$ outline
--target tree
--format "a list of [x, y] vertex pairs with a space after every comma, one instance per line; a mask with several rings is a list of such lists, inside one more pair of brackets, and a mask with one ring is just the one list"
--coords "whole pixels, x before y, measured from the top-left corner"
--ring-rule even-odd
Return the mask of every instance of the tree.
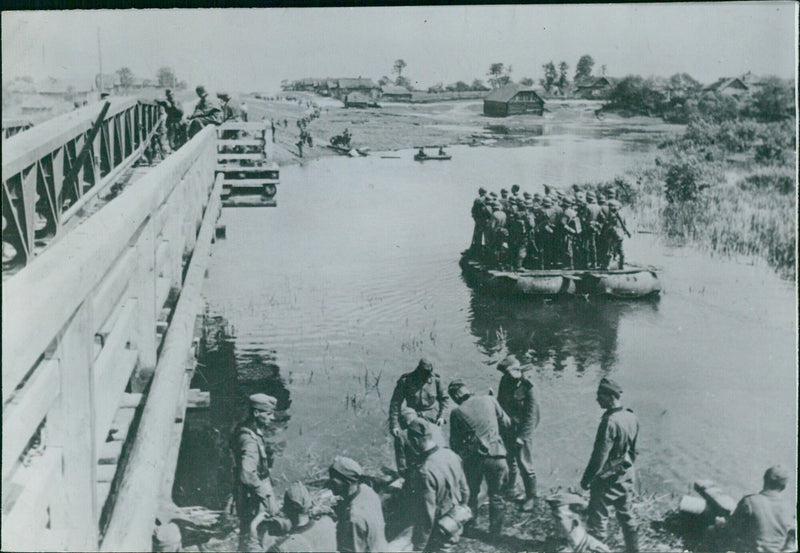
[[520, 80], [520, 84], [521, 84], [528, 87], [533, 86], [534, 82], [534, 80], [533, 79], [529, 77], [525, 77]]
[[457, 81], [455, 84], [455, 90], [459, 92], [468, 91], [470, 87], [465, 82], [461, 81]]
[[501, 62], [491, 63], [488, 73], [489, 77], [489, 82], [492, 88], [496, 88], [500, 86], [500, 80], [505, 70], [505, 65]]
[[754, 114], [758, 119], [765, 121], [778, 121], [792, 117], [794, 110], [794, 92], [791, 87], [782, 82], [779, 78], [771, 77], [764, 80], [761, 84], [760, 89], [752, 95], [752, 106]]
[[569, 86], [569, 80], [567, 75], [569, 68], [568, 64], [563, 61], [559, 65], [558, 69], [559, 71], [559, 77], [557, 83], [556, 83], [562, 94], [566, 91]]
[[120, 85], [124, 88], [130, 88], [133, 84], [134, 76], [132, 71], [127, 67], [123, 67], [116, 72], [120, 80]]
[[591, 56], [587, 54], [588, 55], [584, 55], [580, 58], [576, 67], [576, 71], [574, 79], [576, 81], [591, 76], [593, 67], [595, 62]]
[[553, 62], [551, 61], [542, 66], [544, 71], [544, 78], [540, 80], [540, 83], [545, 90], [549, 93], [557, 81], [558, 75], [556, 68]]
[[406, 77], [400, 75], [396, 78], [395, 83], [396, 85], [401, 87], [410, 88], [411, 86], [410, 80]]
[[393, 72], [398, 74], [398, 77], [402, 76], [402, 72], [405, 67], [407, 66], [406, 62], [402, 59], [398, 59], [394, 61]]
[[478, 79], [474, 79], [472, 83], [470, 88], [473, 90], [480, 91], [488, 90], [488, 89], [482, 80]]
[[174, 72], [170, 67], [165, 66], [160, 68], [157, 72], [157, 78], [158, 86], [165, 88], [175, 88], [178, 81], [176, 76]]
[[391, 80], [388, 76], [383, 75], [379, 80], [377, 85], [384, 86], [393, 82]]

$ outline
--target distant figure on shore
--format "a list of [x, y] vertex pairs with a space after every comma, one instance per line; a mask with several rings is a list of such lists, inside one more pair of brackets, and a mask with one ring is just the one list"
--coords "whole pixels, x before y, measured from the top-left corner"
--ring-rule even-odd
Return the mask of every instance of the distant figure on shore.
[[247, 122], [249, 116], [248, 109], [247, 105], [245, 101], [242, 101], [239, 107], [240, 117], [243, 122]]
[[781, 495], [786, 486], [789, 474], [783, 467], [778, 465], [768, 468], [763, 477], [763, 488], [759, 493], [747, 495], [740, 500], [728, 523], [733, 535], [735, 550], [743, 552], [776, 552], [797, 550], [796, 535], [796, 517]]
[[207, 125], [219, 125], [222, 121], [222, 116], [220, 108], [213, 100], [209, 99], [208, 94], [204, 86], [200, 85], [196, 89], [199, 100], [195, 106], [193, 113], [188, 119], [189, 123], [188, 135], [190, 139]]

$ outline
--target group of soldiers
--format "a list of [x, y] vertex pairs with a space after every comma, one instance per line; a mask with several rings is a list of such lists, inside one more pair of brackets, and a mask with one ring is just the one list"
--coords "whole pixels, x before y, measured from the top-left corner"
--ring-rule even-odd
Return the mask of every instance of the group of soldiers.
[[[274, 455], [267, 434], [278, 400], [263, 393], [250, 396], [250, 416], [236, 427], [231, 441], [235, 459], [235, 500], [240, 523], [240, 549], [244, 551], [331, 551], [354, 552], [399, 551], [454, 551], [463, 533], [475, 528], [479, 505], [478, 498], [484, 480], [488, 491], [489, 537], [496, 540], [502, 536], [507, 502], [516, 501], [523, 512], [533, 511], [539, 501], [533, 458], [537, 444], [533, 436], [541, 417], [533, 380], [515, 356], [509, 355], [496, 365], [501, 375], [497, 394], [473, 394], [462, 379], [452, 380], [446, 388], [428, 360], [423, 357], [414, 370], [399, 377], [390, 402], [389, 426], [394, 442], [398, 476], [401, 526], [408, 529], [392, 542], [387, 541], [382, 499], [370, 485], [361, 464], [350, 458], [337, 456], [329, 467], [327, 487], [339, 501], [324, 513], [315, 512], [309, 489], [297, 481], [288, 488], [280, 507], [270, 476]], [[638, 535], [632, 509], [639, 423], [635, 414], [621, 404], [622, 387], [610, 378], [600, 379], [595, 400], [604, 411], [597, 430], [592, 453], [579, 484], [589, 492], [586, 531], [567, 506], [584, 500], [575, 493], [559, 493], [546, 499], [557, 519], [561, 517], [569, 546], [575, 551], [607, 551], [607, 522], [612, 508], [622, 531], [626, 551], [638, 551]], [[743, 497], [727, 525], [736, 551], [786, 551], [793, 546], [797, 522], [780, 497], [789, 476], [779, 465], [766, 471], [762, 492]], [[449, 420], [449, 441], [444, 438], [445, 419]]]
[[524, 269], [607, 269], [615, 257], [619, 270], [624, 268], [623, 236], [631, 237], [620, 211], [621, 205], [613, 188], [603, 192], [582, 189], [576, 184], [570, 194], [544, 185], [544, 194], [521, 192], [519, 185], [514, 184], [510, 192], [503, 187], [499, 194], [480, 188], [470, 211], [475, 225], [469, 253], [498, 268], [517, 270]]

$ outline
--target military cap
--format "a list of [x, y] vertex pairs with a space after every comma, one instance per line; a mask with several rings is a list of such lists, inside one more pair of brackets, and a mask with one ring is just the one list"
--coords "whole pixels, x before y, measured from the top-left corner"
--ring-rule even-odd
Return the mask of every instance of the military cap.
[[527, 192], [523, 192], [523, 197], [527, 199], [533, 198], [532, 197], [532, 196], [529, 192], [525, 191]]
[[312, 503], [310, 494], [302, 482], [294, 482], [285, 493], [284, 498], [284, 509], [289, 504], [301, 512], [307, 512]]
[[222, 91], [218, 92], [217, 93], [217, 97], [226, 100], [230, 99], [230, 97], [226, 92]]
[[556, 196], [560, 199], [564, 197], [564, 194], [562, 190], [558, 189], [555, 192]]
[[595, 194], [591, 191], [587, 191], [585, 196], [587, 201], [590, 199], [593, 200], [595, 199]]
[[542, 197], [540, 193], [539, 194], [538, 192], [533, 194], [533, 199], [536, 200], [541, 200]]
[[609, 207], [616, 209], [620, 209], [621, 205], [619, 201], [614, 199], [609, 199], [607, 203], [608, 203]]
[[598, 393], [608, 393], [615, 396], [615, 397], [619, 397], [622, 393], [622, 388], [614, 380], [603, 377], [601, 380], [598, 387]]
[[542, 205], [546, 207], [552, 206], [552, 201], [550, 197], [546, 195], [542, 201]]
[[465, 383], [460, 379], [455, 379], [449, 384], [448, 389], [448, 393], [451, 397], [455, 399], [469, 393]]
[[197, 95], [202, 97], [207, 96], [207, 93], [205, 87], [201, 85], [200, 85], [196, 87], [196, 91]]
[[499, 362], [497, 366], [497, 370], [502, 371], [512, 368], [519, 367], [520, 363], [516, 356], [512, 355], [507, 355], [503, 360]]
[[599, 205], [605, 205], [606, 201], [605, 197], [601, 194], [598, 194], [597, 199], [598, 206]]
[[780, 465], [776, 465], [767, 469], [764, 475], [764, 483], [773, 488], [781, 488], [785, 487], [789, 476], [787, 471]]
[[606, 193], [607, 197], [612, 198], [616, 198], [617, 194], [616, 195], [616, 190], [612, 188], [613, 189], [609, 189]]
[[531, 200], [530, 198], [525, 200], [525, 207], [530, 208], [534, 206], [534, 202], [532, 198]]
[[249, 396], [249, 400], [251, 408], [263, 411], [274, 411], [277, 404], [277, 399], [264, 393], [257, 393]]
[[357, 481], [363, 474], [363, 469], [359, 463], [347, 457], [341, 456], [336, 456], [329, 469], [329, 473], [334, 473], [350, 481]]
[[433, 366], [431, 362], [426, 358], [422, 357], [424, 358], [421, 358], [418, 364], [417, 368], [429, 371], [433, 371]]
[[501, 188], [500, 193], [503, 194], [503, 193], [508, 194], [508, 190], [504, 188]]
[[497, 193], [495, 191], [491, 191], [490, 193], [489, 191], [489, 195], [494, 198], [497, 198]]
[[575, 193], [581, 191], [581, 186], [578, 184], [573, 184], [572, 187]]
[[433, 433], [431, 428], [430, 423], [421, 418], [417, 418], [408, 425], [407, 430], [409, 434], [421, 437], [432, 437]]
[[481, 186], [478, 190], [478, 193], [481, 195], [486, 194], [487, 190], [482, 187]]
[[520, 190], [520, 186], [518, 184], [514, 184], [513, 186], [512, 184], [511, 191], [514, 193], [518, 192]]

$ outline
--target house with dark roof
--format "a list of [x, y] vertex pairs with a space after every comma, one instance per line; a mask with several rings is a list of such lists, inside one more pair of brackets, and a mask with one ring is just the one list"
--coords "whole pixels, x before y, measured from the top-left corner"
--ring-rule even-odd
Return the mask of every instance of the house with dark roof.
[[484, 98], [484, 114], [488, 116], [503, 117], [511, 115], [530, 113], [538, 115], [542, 115], [544, 107], [544, 102], [534, 89], [517, 84], [513, 84], [502, 88], [495, 89]]
[[380, 107], [374, 98], [360, 92], [351, 92], [343, 96], [342, 100], [344, 103], [346, 108], [357, 108]]
[[340, 99], [349, 94], [355, 92], [368, 96], [374, 100], [380, 95], [380, 87], [369, 78], [344, 78], [338, 79], [336, 88], [331, 91], [333, 95]]
[[381, 87], [382, 95], [382, 99], [389, 101], [408, 102], [412, 100], [412, 93], [407, 88], [390, 84], [388, 84]]
[[744, 81], [743, 79], [737, 77], [733, 78], [728, 78], [724, 77], [719, 79], [715, 82], [703, 88], [703, 92], [716, 93], [732, 96], [737, 96], [749, 92], [750, 88]]
[[611, 92], [616, 85], [616, 79], [604, 76], [597, 77], [589, 76], [578, 79], [574, 82], [575, 95], [582, 98], [602, 98]]

